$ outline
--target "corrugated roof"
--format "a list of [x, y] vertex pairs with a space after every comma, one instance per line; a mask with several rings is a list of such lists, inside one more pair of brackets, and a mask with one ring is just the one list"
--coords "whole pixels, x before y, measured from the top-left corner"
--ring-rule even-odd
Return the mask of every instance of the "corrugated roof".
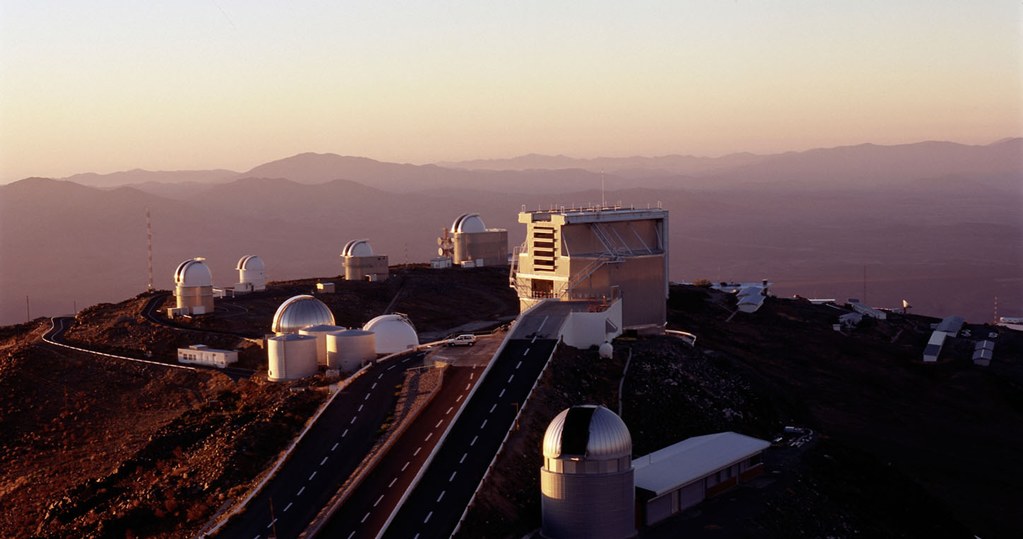
[[743, 460], [769, 447], [769, 442], [733, 432], [723, 432], [714, 434], [693, 437], [645, 456], [634, 459], [633, 464], [635, 471], [635, 486], [659, 495], [701, 478], [709, 474]]

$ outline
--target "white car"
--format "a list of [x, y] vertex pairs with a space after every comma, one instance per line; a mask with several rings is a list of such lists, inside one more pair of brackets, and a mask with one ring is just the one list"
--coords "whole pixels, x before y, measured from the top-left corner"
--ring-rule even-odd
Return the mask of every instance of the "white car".
[[472, 334], [463, 334], [449, 340], [447, 344], [449, 346], [472, 346], [476, 343], [477, 337]]

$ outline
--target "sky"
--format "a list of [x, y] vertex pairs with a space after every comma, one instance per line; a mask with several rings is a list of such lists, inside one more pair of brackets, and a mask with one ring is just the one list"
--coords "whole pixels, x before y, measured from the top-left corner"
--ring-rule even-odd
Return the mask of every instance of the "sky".
[[1023, 3], [1018, 0], [953, 1], [937, 0], [778, 1], [762, 0], [432, 2], [267, 2], [211, 0], [65, 2], [0, 0], [0, 184], [31, 176], [63, 177], [82, 172], [108, 173], [123, 170], [249, 169], [261, 163], [303, 152], [327, 152], [399, 162], [421, 163], [542, 153], [580, 157], [683, 154], [716, 156], [739, 151], [766, 153], [863, 143], [896, 144], [935, 139], [980, 145], [1023, 134]]

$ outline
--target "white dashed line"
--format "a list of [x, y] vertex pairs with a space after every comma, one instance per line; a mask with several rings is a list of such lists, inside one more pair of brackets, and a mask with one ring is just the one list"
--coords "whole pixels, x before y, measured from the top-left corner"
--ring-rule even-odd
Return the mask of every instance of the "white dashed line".
[[457, 475], [457, 471], [454, 471], [449, 478], [449, 482], [452, 482], [456, 475]]
[[444, 496], [446, 492], [447, 491], [442, 491], [438, 497], [436, 501], [436, 502], [440, 502]]
[[443, 422], [443, 419], [437, 422], [435, 426], [435, 429], [439, 427]]
[[378, 380], [382, 378], [384, 374], [385, 373], [380, 373], [377, 378]]
[[531, 343], [535, 343], [535, 342], [537, 338], [537, 337], [535, 334], [533, 338], [531, 341]]
[[376, 501], [373, 505], [373, 507], [377, 507], [378, 505], [382, 500], [384, 496], [385, 495], [380, 495]]
[[445, 415], [449, 415], [453, 409], [453, 407], [454, 406], [450, 407], [449, 408], [446, 412]]
[[428, 522], [432, 516], [433, 512], [431, 511], [430, 511], [425, 518], [423, 522], [424, 524]]
[[408, 467], [410, 463], [410, 461], [407, 461], [402, 468], [401, 471], [405, 471]]
[[283, 509], [283, 512], [287, 512], [292, 506], [294, 504], [289, 502], [287, 506]]
[[420, 446], [414, 451], [413, 456], [417, 456], [421, 451], [421, 446]]
[[310, 480], [310, 481], [316, 476], [317, 472], [318, 471], [313, 471], [311, 475], [309, 476], [308, 480]]
[[359, 412], [361, 412], [364, 407], [364, 404], [360, 404], [357, 410]]
[[506, 389], [502, 389], [500, 393], [499, 394], [499, 398], [503, 397], [506, 391]]
[[428, 441], [432, 436], [433, 434], [433, 432], [431, 432], [425, 437], [424, 442]]
[[357, 416], [353, 416], [352, 420], [351, 420], [350, 424], [355, 424], [353, 423], [357, 420]]
[[527, 348], [523, 354], [523, 356], [527, 356], [530, 350], [530, 348]]
[[346, 539], [352, 539], [356, 533], [356, 532], [354, 529], [347, 537]]
[[371, 513], [369, 512], [367, 512], [363, 517], [360, 522], [363, 523], [367, 520]]
[[517, 364], [515, 368], [517, 370], [521, 367], [522, 363], [521, 359]]
[[336, 442], [332, 447], [331, 450], [331, 452], [334, 452], [337, 448], [339, 444], [339, 443]]
[[276, 523], [277, 519], [273, 519], [267, 526], [267, 530], [268, 529], [272, 528], [275, 523]]
[[371, 387], [371, 390], [376, 388], [375, 387], [379, 384], [376, 382], [374, 382]]
[[371, 396], [369, 395], [371, 394], [367, 393], [364, 398], [364, 400], [369, 400], [367, 399]]
[[327, 462], [328, 458], [329, 457], [325, 457], [321, 460], [320, 465], [321, 466], [322, 466]]
[[465, 460], [467, 457], [467, 452], [463, 454], [459, 462], [459, 464], [462, 464]]
[[389, 366], [386, 370], [388, 371], [393, 369], [394, 367], [395, 369], [395, 365], [393, 365]]
[[397, 477], [393, 478], [392, 481], [388, 484], [388, 488], [390, 488], [393, 486], [397, 479]]
[[478, 436], [474, 436], [473, 440], [470, 442], [470, 446], [474, 446], [474, 445], [478, 439]]
[[343, 438], [348, 434], [349, 430], [350, 429], [344, 429], [346, 430], [342, 433], [341, 438]]
[[488, 420], [487, 419], [483, 419], [485, 420], [481, 423], [480, 429], [486, 428], [485, 427], [486, 425]]
[[470, 374], [470, 380], [472, 380], [474, 376], [474, 374], [476, 373], [472, 372]]
[[301, 495], [304, 491], [305, 490], [305, 486], [302, 486], [299, 491], [296, 493], [296, 497]]
[[464, 394], [463, 395], [459, 395], [457, 399], [456, 398], [456, 403], [461, 402], [459, 401], [463, 398]]
[[507, 382], [508, 383], [510, 384], [512, 381], [514, 377], [514, 374], [512, 374], [509, 378]]
[[496, 407], [496, 402], [495, 405], [494, 403], [488, 413], [493, 413]]
[[465, 390], [469, 390], [471, 388], [471, 384], [467, 383], [465, 389]]

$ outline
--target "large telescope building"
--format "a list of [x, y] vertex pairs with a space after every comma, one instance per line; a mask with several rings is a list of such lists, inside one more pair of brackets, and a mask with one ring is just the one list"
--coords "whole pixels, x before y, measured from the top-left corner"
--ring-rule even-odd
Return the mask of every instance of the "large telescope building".
[[517, 291], [522, 311], [544, 299], [572, 300], [609, 300], [622, 299], [622, 322], [625, 329], [663, 328], [666, 320], [666, 300], [668, 292], [668, 211], [660, 208], [641, 209], [616, 206], [529, 211], [520, 212], [517, 220], [527, 226], [525, 242], [514, 250], [509, 284]]

